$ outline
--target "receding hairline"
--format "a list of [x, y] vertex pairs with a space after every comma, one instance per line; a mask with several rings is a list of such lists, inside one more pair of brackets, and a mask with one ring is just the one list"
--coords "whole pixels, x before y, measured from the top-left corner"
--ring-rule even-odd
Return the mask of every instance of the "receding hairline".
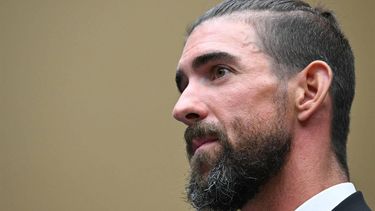
[[286, 11], [261, 10], [252, 9], [254, 10], [244, 10], [236, 11], [225, 14], [205, 18], [198, 23], [196, 22], [189, 26], [186, 35], [187, 39], [193, 31], [201, 25], [214, 21], [228, 19], [226, 20], [241, 21], [252, 26], [258, 26], [265, 23], [265, 21], [287, 16], [300, 16], [300, 17], [308, 15], [312, 16], [317, 15], [309, 11], [302, 10]]
[[263, 34], [265, 33], [264, 27], [266, 27], [266, 24], [277, 20], [283, 17], [301, 17], [308, 16], [312, 17], [315, 15], [310, 11], [301, 10], [287, 11], [260, 10], [254, 9], [252, 10], [242, 10], [216, 16], [211, 17], [204, 19], [198, 23], [195, 23], [190, 26], [187, 31], [184, 44], [185, 46], [187, 40], [194, 31], [202, 25], [209, 24], [215, 21], [227, 20], [235, 22], [239, 22], [243, 23], [252, 27], [256, 35], [256, 43], [259, 48], [265, 53], [265, 47], [263, 42], [261, 38], [268, 35]]
[[300, 10], [292, 11], [283, 11], [261, 10], [244, 10], [240, 11], [237, 11], [226, 14], [215, 16], [205, 19], [188, 31], [186, 36], [184, 46], [192, 33], [201, 26], [217, 21], [230, 21], [244, 23], [244, 25], [247, 25], [252, 28], [255, 34], [255, 44], [264, 54], [268, 56], [271, 62], [272, 68], [279, 79], [286, 79], [288, 76], [277, 70], [281, 68], [293, 68], [276, 62], [274, 57], [267, 52], [264, 41], [262, 37], [266, 36], [264, 28], [266, 24], [271, 22], [276, 21], [282, 17], [302, 17], [307, 15], [311, 17], [315, 15], [309, 11]]

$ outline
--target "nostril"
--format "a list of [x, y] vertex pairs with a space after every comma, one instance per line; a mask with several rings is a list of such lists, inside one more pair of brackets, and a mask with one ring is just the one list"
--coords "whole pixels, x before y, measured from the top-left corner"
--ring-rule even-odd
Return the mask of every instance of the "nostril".
[[190, 119], [199, 119], [200, 117], [198, 114], [194, 113], [190, 113], [185, 116], [186, 118], [186, 119], [192, 120]]

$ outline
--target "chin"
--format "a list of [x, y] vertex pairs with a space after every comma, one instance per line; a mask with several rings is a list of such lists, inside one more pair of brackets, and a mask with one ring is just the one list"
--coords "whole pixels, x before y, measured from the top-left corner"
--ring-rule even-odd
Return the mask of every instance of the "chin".
[[213, 146], [209, 148], [211, 149], [198, 149], [190, 159], [190, 163], [191, 171], [196, 173], [196, 175], [200, 177], [200, 180], [205, 181], [207, 180], [207, 177], [212, 169], [216, 166], [223, 152], [222, 146], [221, 148], [219, 144], [218, 144], [214, 144], [217, 146]]

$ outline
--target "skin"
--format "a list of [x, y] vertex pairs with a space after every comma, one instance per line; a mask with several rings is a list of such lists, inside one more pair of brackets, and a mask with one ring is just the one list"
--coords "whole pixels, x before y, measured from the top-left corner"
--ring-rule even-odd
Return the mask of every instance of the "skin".
[[[257, 35], [252, 27], [246, 23], [235, 21], [227, 16], [207, 21], [198, 26], [188, 38], [178, 65], [178, 86], [182, 93], [173, 110], [174, 117], [188, 126], [198, 121], [214, 123], [223, 125], [231, 141], [239, 131], [229, 125], [236, 118], [240, 118], [245, 122], [252, 122], [251, 116], [256, 116], [262, 120], [256, 124], [267, 124], [267, 120], [274, 118], [277, 113], [274, 97], [281, 89], [286, 87], [287, 97], [285, 122], [293, 138], [291, 149], [286, 162], [281, 171], [266, 184], [254, 198], [246, 203], [242, 210], [291, 210], [296, 208], [315, 194], [333, 185], [347, 181], [336, 160], [330, 146], [330, 138], [331, 100], [328, 92], [332, 79], [332, 72], [329, 66], [321, 61], [314, 61], [298, 74], [284, 83], [273, 73], [271, 58], [259, 48]], [[221, 145], [211, 142], [198, 148], [193, 157], [200, 153], [207, 153], [214, 158]], [[202, 175], [210, 169], [202, 169]], [[235, 148], [239, 143], [231, 143]]]
[[[206, 27], [199, 27], [199, 30], [191, 35], [187, 41], [178, 65], [178, 71], [183, 73], [185, 78], [189, 80], [188, 85], [184, 84], [184, 89], [173, 111], [173, 117], [189, 126], [196, 121], [218, 122], [227, 127], [234, 116], [246, 117], [249, 112], [263, 114], [265, 118], [270, 115], [275, 110], [271, 98], [278, 88], [279, 82], [277, 78], [270, 70], [271, 65], [268, 61], [266, 56], [259, 50], [255, 43], [255, 36], [251, 36], [242, 24], [237, 24], [227, 23], [232, 27], [239, 30], [239, 34], [233, 31], [227, 33], [226, 26], [218, 26], [222, 23], [216, 21]], [[227, 61], [223, 60], [213, 61], [194, 69], [192, 65], [194, 58], [214, 52], [224, 52], [234, 56], [236, 61]], [[226, 74], [213, 80], [217, 66], [221, 66], [228, 70]]]

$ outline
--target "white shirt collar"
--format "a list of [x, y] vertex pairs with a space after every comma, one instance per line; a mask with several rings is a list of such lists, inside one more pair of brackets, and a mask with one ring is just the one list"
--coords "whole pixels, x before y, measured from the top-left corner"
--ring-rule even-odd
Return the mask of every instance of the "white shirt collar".
[[356, 192], [356, 190], [353, 184], [348, 182], [347, 183], [343, 183], [336, 185], [333, 186], [326, 189], [314, 196], [309, 199], [296, 209], [296, 211], [317, 211], [315, 210], [324, 211], [330, 211], [343, 201], [346, 198], [352, 194]]

